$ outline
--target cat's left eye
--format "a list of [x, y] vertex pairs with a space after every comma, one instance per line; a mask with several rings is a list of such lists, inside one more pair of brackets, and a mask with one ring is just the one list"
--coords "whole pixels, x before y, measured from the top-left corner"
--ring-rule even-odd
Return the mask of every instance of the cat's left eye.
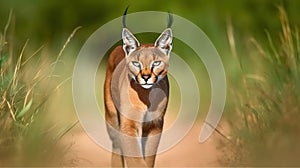
[[154, 61], [153, 64], [153, 66], [159, 66], [161, 63], [161, 61]]
[[132, 61], [132, 64], [136, 67], [140, 68], [141, 64], [140, 63], [136, 61]]

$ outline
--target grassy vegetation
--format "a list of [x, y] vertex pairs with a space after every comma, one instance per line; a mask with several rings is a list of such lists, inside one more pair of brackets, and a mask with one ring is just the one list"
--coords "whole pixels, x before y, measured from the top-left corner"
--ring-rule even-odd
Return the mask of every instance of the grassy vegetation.
[[71, 78], [64, 78], [63, 73], [57, 73], [57, 66], [60, 62], [63, 51], [75, 32], [73, 32], [62, 49], [56, 57], [50, 56], [43, 46], [35, 50], [29, 49], [30, 40], [27, 40], [20, 49], [14, 44], [12, 27], [11, 24], [14, 12], [10, 12], [8, 21], [4, 29], [0, 34], [0, 125], [0, 160], [1, 166], [40, 166], [59, 165], [63, 162], [64, 154], [67, 150], [69, 146], [65, 146], [59, 145], [58, 141], [75, 123], [58, 127], [50, 118], [58, 113], [50, 110], [48, 100], [52, 98], [61, 86]]
[[225, 115], [229, 125], [232, 143], [226, 144], [223, 162], [225, 164], [240, 166], [300, 166], [300, 147], [299, 143], [300, 139], [300, 103], [300, 36], [298, 28], [290, 25], [287, 14], [282, 7], [278, 7], [279, 11], [279, 16], [282, 27], [278, 37], [267, 32], [266, 41], [270, 44], [266, 46], [261, 45], [253, 39], [249, 39], [247, 54], [240, 54], [236, 49], [235, 39], [232, 27], [229, 25], [228, 34], [230, 46], [234, 57], [233, 60], [240, 69], [237, 82], [232, 79], [229, 88], [231, 106]]
[[[180, 0], [157, 6], [158, 2], [143, 2], [132, 5], [132, 12], [146, 10], [162, 10], [175, 9], [170, 11], [190, 19], [205, 31], [216, 45], [223, 57], [224, 62], [228, 62], [227, 80], [229, 85], [228, 105], [224, 115], [228, 128], [230, 143], [226, 140], [222, 141], [224, 153], [221, 163], [227, 166], [300, 166], [300, 123], [300, 34], [298, 26], [290, 25], [288, 16], [282, 7], [278, 7], [281, 29], [274, 16], [274, 2], [257, 0], [253, 1], [234, 1], [230, 3], [217, 1], [196, 1], [190, 4]], [[116, 2], [93, 1], [92, 6], [89, 2], [71, 3], [58, 1], [54, 3], [50, 1], [40, 3], [16, 2], [8, 2], [0, 6], [1, 18], [11, 6], [17, 9], [19, 20], [15, 23], [12, 11], [6, 24], [1, 21], [0, 36], [0, 161], [0, 166], [52, 166], [73, 165], [64, 163], [71, 144], [65, 144], [59, 143], [62, 138], [77, 122], [76, 117], [66, 114], [68, 110], [74, 115], [74, 109], [68, 107], [67, 102], [72, 104], [71, 89], [69, 81], [71, 74], [62, 70], [64, 65], [71, 69], [76, 55], [75, 53], [66, 65], [62, 59], [66, 48], [77, 29], [71, 34], [60, 51], [53, 53], [61, 43], [61, 37], [65, 37], [75, 25], [83, 25], [85, 29], [77, 43], [83, 43], [86, 38], [101, 25], [111, 19], [119, 16], [128, 4], [125, 0], [121, 5], [116, 6]], [[202, 78], [197, 79], [201, 85], [200, 89], [205, 98], [201, 111], [207, 111], [209, 102], [208, 78], [204, 66], [199, 65], [188, 47], [178, 41], [174, 50], [181, 55], [186, 56], [185, 61], [190, 64], [197, 75]], [[297, 21], [299, 5], [298, 1], [286, 1], [276, 0], [277, 4], [284, 1], [292, 20]], [[233, 24], [228, 24], [228, 32], [229, 46], [233, 57], [229, 59], [225, 57], [227, 52], [224, 27], [226, 16], [232, 16]], [[249, 38], [244, 48], [240, 43], [247, 34], [253, 34], [255, 38]], [[51, 47], [42, 46], [36, 48], [37, 44], [46, 39]], [[262, 41], [263, 26], [267, 28], [266, 35]], [[22, 40], [29, 33], [33, 40]], [[102, 86], [96, 94], [101, 94]], [[179, 90], [175, 86], [172, 90]], [[174, 99], [179, 99], [177, 94]], [[29, 24], [31, 20], [35, 21]]]

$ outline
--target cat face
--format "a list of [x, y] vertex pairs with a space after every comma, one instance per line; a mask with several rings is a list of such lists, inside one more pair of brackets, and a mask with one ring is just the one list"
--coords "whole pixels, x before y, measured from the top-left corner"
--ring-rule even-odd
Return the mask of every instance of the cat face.
[[144, 88], [147, 89], [151, 88], [154, 85], [160, 80], [166, 76], [168, 69], [169, 61], [169, 57], [172, 47], [172, 32], [170, 28], [168, 28], [161, 34], [153, 45], [141, 45], [138, 41], [128, 29], [124, 28], [122, 33], [123, 45], [123, 49], [126, 55], [126, 60], [127, 66], [129, 70], [129, 76]]

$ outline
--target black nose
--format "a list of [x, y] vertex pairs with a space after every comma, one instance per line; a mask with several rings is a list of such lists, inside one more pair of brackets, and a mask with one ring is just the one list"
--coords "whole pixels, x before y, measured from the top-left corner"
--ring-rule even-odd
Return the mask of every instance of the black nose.
[[142, 77], [147, 83], [147, 80], [152, 76], [148, 75], [142, 75]]

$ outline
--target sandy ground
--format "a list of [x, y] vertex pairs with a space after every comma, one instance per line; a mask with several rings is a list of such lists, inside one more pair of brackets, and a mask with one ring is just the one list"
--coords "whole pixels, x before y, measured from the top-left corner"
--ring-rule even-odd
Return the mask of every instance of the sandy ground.
[[[189, 166], [194, 167], [205, 166], [220, 166], [218, 160], [222, 154], [217, 148], [217, 141], [221, 138], [219, 134], [215, 133], [204, 143], [198, 143], [198, 139], [199, 133], [203, 122], [197, 122], [186, 136], [179, 143], [169, 150], [158, 155], [157, 155], [155, 167], [185, 167]], [[69, 150], [65, 164], [65, 166], [69, 166], [88, 167], [92, 166], [101, 167], [110, 167], [110, 159], [111, 153], [103, 149], [93, 142], [87, 135], [79, 125], [67, 135], [65, 137], [63, 141], [65, 143], [73, 143], [72, 147]]]

